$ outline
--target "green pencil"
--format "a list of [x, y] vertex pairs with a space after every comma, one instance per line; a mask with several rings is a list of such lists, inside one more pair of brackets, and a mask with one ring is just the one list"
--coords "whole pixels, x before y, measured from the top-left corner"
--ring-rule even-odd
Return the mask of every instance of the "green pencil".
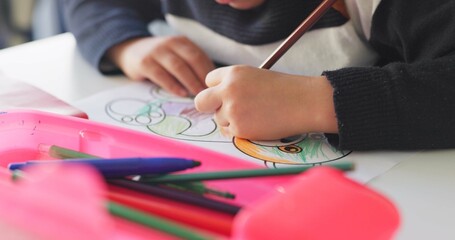
[[118, 216], [151, 228], [158, 230], [183, 239], [196, 240], [206, 240], [211, 238], [202, 235], [190, 229], [185, 227], [166, 219], [154, 216], [148, 213], [145, 213], [123, 205], [110, 201], [107, 202], [107, 207], [110, 213], [116, 216]]
[[[206, 172], [187, 174], [172, 174], [162, 175], [150, 177], [141, 177], [140, 181], [148, 183], [163, 183], [184, 182], [225, 179], [242, 178], [258, 177], [283, 175], [298, 174], [302, 172], [312, 168], [314, 166], [304, 166], [300, 167], [292, 167], [272, 169], [256, 169], [240, 170], [226, 171]], [[350, 162], [346, 162], [344, 163], [337, 163], [325, 165], [336, 168], [340, 170], [347, 171], [354, 169], [354, 164]]]
[[231, 199], [235, 199], [235, 195], [229, 192], [221, 191], [215, 189], [209, 188], [202, 183], [203, 182], [196, 181], [194, 182], [190, 182], [170, 183], [165, 183], [164, 186], [182, 190], [185, 191], [192, 192], [198, 194], [210, 194], [225, 198]]
[[40, 151], [45, 152], [50, 156], [56, 158], [60, 159], [79, 158], [100, 158], [100, 157], [88, 154], [70, 149], [54, 145], [50, 145], [40, 144], [39, 147]]

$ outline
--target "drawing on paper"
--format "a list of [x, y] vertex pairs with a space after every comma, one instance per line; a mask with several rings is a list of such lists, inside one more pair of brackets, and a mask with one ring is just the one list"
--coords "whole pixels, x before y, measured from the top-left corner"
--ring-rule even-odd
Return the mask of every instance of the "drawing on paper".
[[222, 135], [213, 119], [213, 115], [201, 113], [195, 109], [193, 99], [189, 98], [183, 98], [172, 95], [157, 87], [151, 84], [152, 88], [146, 93], [147, 97], [137, 98], [117, 98], [107, 103], [105, 109], [108, 116], [116, 121], [121, 123], [146, 129], [158, 135], [181, 140], [217, 143], [233, 143], [237, 150], [253, 158], [264, 161], [265, 165], [275, 167], [281, 164], [291, 165], [302, 164], [320, 164], [336, 160], [348, 155], [350, 153], [339, 151], [329, 144], [324, 134], [317, 133], [313, 133], [281, 139], [276, 141], [252, 141], [238, 138], [228, 139]]
[[253, 141], [234, 137], [233, 142], [237, 149], [246, 154], [256, 159], [263, 160], [266, 165], [275, 167], [279, 164], [294, 165], [316, 165], [329, 162], [340, 159], [346, 156], [351, 152], [347, 151], [345, 152], [338, 150], [328, 143], [327, 139], [323, 133], [310, 133], [308, 134], [298, 135], [274, 141]]
[[159, 88], [155, 87], [150, 90], [150, 99], [145, 100], [133, 98], [126, 98], [113, 100], [106, 105], [106, 113], [112, 118], [119, 122], [130, 125], [137, 126], [143, 126], [153, 133], [167, 137], [190, 141], [219, 142], [231, 142], [219, 132], [216, 124], [213, 119], [211, 114], [200, 113], [195, 109], [193, 100], [190, 98], [183, 98], [172, 95]]

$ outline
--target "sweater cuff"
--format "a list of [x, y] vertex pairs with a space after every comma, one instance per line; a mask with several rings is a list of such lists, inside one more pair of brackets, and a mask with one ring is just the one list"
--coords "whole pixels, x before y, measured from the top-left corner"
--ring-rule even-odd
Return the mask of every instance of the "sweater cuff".
[[[106, 74], [115, 72], [119, 72], [119, 70], [114, 64], [107, 60], [105, 56], [108, 50], [112, 47], [127, 40], [135, 38], [151, 36], [146, 26], [143, 22], [129, 21], [125, 21], [125, 19], [120, 19], [116, 20], [111, 20], [112, 22], [107, 26], [99, 25], [99, 28], [95, 28], [97, 33], [91, 32], [85, 32], [83, 36], [78, 37], [84, 39], [91, 39], [87, 40], [92, 44], [83, 44], [79, 45], [81, 52], [91, 65], [96, 67], [100, 72]], [[116, 26], [115, 28], [108, 26]]]
[[399, 145], [400, 139], [403, 139], [399, 135], [401, 129], [397, 107], [394, 101], [395, 91], [389, 81], [393, 81], [387, 72], [379, 68], [346, 68], [334, 71], [329, 71], [322, 73], [328, 78], [334, 89], [334, 99], [335, 111], [338, 119], [339, 141], [339, 148], [347, 150], [363, 150], [386, 149], [392, 149]]

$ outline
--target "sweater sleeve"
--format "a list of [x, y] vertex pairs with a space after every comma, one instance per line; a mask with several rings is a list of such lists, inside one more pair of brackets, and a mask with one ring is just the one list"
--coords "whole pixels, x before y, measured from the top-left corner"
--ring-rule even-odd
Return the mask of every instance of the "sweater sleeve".
[[66, 24], [69, 31], [73, 33], [77, 41], [78, 47], [83, 57], [92, 65], [102, 72], [107, 74], [115, 68], [103, 59], [108, 50], [115, 45], [129, 39], [146, 36], [151, 36], [146, 26], [151, 20], [155, 19], [162, 18], [160, 0], [63, 0], [63, 5]]
[[339, 131], [339, 147], [343, 149], [358, 150], [391, 149], [401, 150], [451, 148], [455, 147], [455, 19], [452, 15], [455, 11], [455, 2], [450, 0], [435, 0], [431, 1], [421, 0], [382, 0], [373, 17], [370, 42], [382, 58], [376, 67], [347, 68], [324, 73], [334, 88], [334, 99]]

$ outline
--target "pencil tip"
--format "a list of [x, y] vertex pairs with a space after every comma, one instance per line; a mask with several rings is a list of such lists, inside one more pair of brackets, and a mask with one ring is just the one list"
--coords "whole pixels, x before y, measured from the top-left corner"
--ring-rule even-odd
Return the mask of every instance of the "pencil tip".
[[193, 160], [193, 167], [196, 167], [201, 165], [202, 163], [199, 161]]
[[230, 193], [226, 193], [225, 196], [226, 198], [231, 199], [235, 199], [236, 197], [236, 195]]

